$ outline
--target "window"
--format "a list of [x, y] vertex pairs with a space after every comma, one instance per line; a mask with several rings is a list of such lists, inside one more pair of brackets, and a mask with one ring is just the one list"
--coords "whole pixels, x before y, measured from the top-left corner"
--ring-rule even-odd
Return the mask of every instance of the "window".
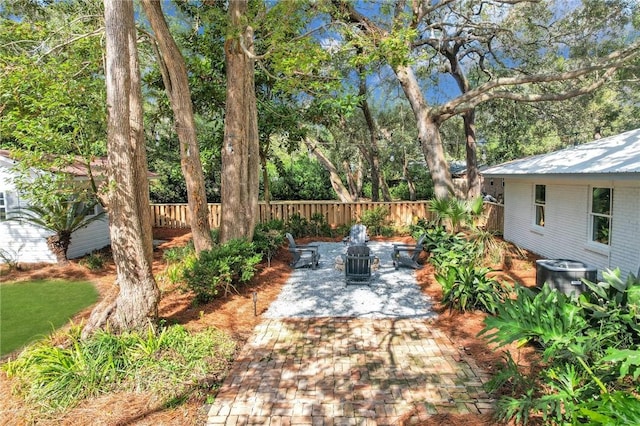
[[591, 241], [607, 245], [610, 245], [610, 235], [612, 212], [612, 206], [613, 190], [610, 188], [594, 188], [592, 190], [590, 215]]
[[0, 192], [0, 220], [2, 220], [6, 219], [7, 215], [7, 210], [6, 197], [4, 192]]
[[535, 185], [534, 210], [535, 208], [535, 225], [544, 226], [545, 222], [545, 216], [546, 194], [546, 185]]

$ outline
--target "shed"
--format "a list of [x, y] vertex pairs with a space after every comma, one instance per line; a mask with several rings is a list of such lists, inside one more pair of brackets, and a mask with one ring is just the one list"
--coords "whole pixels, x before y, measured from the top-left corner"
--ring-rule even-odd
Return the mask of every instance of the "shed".
[[547, 258], [575, 259], [596, 267], [599, 271], [619, 267], [624, 277], [630, 272], [636, 274], [640, 265], [640, 128], [613, 136], [574, 146], [546, 154], [516, 160], [491, 167], [483, 171], [485, 178], [504, 178], [504, 239]]
[[[51, 234], [27, 222], [9, 221], [2, 221], [14, 211], [27, 205], [16, 189], [13, 180], [16, 175], [14, 168], [17, 163], [11, 157], [9, 151], [0, 150], [0, 236], [0, 264], [8, 261], [26, 263], [39, 262], [56, 263], [56, 258], [47, 246], [46, 239]], [[93, 251], [110, 245], [110, 237], [108, 225], [108, 220], [105, 215], [105, 220], [99, 220], [73, 233], [68, 253], [69, 258], [77, 258]], [[73, 166], [64, 172], [70, 173], [79, 181], [86, 180], [86, 173], [81, 166]]]

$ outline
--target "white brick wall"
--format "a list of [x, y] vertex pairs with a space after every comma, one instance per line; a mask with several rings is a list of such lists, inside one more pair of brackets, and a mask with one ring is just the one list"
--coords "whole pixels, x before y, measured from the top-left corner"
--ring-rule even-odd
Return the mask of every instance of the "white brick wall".
[[622, 272], [630, 271], [637, 275], [640, 265], [640, 187], [617, 187], [614, 189], [613, 204], [613, 208], [614, 212], [612, 220], [611, 251], [611, 258], [610, 263], [612, 267], [619, 266]]
[[[637, 273], [640, 263], [640, 182], [582, 181], [555, 181], [548, 179], [507, 178], [505, 185], [505, 218], [504, 233], [505, 239], [521, 247], [534, 252], [545, 258], [563, 258], [581, 261], [598, 268], [600, 274], [602, 270], [619, 267], [625, 276], [629, 272]], [[614, 195], [611, 246], [607, 247], [590, 242], [588, 222], [590, 187], [614, 187]], [[535, 184], [546, 184], [545, 227], [534, 226], [533, 191]]]

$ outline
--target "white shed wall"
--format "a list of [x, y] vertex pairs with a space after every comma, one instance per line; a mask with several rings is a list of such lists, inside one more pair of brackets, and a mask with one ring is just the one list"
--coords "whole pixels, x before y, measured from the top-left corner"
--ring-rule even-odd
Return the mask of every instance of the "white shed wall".
[[[545, 179], [506, 178], [505, 189], [505, 209], [504, 236], [506, 240], [546, 258], [563, 258], [581, 261], [598, 268], [599, 274], [605, 269], [619, 267], [625, 276], [629, 272], [637, 273], [640, 261], [640, 182], [584, 181], [561, 181]], [[613, 187], [613, 207], [611, 244], [609, 248], [589, 241], [589, 204], [590, 190], [592, 186]], [[545, 227], [534, 225], [534, 214], [533, 193], [535, 184], [546, 185]]]
[[[51, 234], [27, 223], [14, 221], [0, 221], [0, 250], [11, 261], [16, 261], [24, 263], [33, 263], [38, 262], [55, 263], [56, 259], [49, 249], [46, 243], [46, 237]], [[87, 227], [77, 231], [73, 234], [68, 254], [69, 259], [80, 257], [97, 249], [110, 245], [110, 238], [107, 219], [105, 216], [102, 220], [94, 222]], [[9, 212], [25, 204], [19, 198], [11, 181], [12, 175], [9, 164], [0, 162], [0, 191], [4, 192], [7, 196]], [[5, 261], [0, 255], [0, 264]]]
[[95, 221], [85, 228], [79, 230], [72, 234], [72, 238], [68, 253], [68, 257], [71, 259], [80, 257], [97, 249], [100, 249], [110, 245], [110, 236], [108, 226], [108, 220], [106, 215], [101, 220]]

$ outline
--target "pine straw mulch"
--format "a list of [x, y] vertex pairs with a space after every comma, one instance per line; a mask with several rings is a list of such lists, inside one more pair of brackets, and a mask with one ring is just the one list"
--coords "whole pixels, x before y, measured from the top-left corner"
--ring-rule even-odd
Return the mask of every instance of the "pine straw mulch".
[[[176, 407], [166, 408], [150, 394], [121, 392], [84, 401], [78, 406], [53, 420], [41, 420], [22, 401], [11, 394], [11, 383], [4, 373], [0, 373], [0, 425], [20, 425], [36, 423], [40, 425], [169, 425], [204, 424], [206, 420], [205, 397], [201, 395], [186, 395], [184, 403]], [[240, 289], [240, 293], [202, 305], [196, 306], [192, 303], [193, 295], [159, 281], [162, 293], [159, 309], [160, 316], [173, 323], [183, 324], [187, 329], [196, 331], [212, 326], [226, 331], [241, 347], [261, 319], [261, 315], [278, 295], [290, 274], [288, 250], [284, 247], [273, 257], [270, 268], [265, 264], [260, 265], [256, 275], [249, 284]], [[456, 345], [475, 359], [479, 366], [490, 372], [500, 363], [503, 348], [496, 351], [475, 335], [482, 329], [485, 315], [479, 312], [451, 312], [440, 305], [442, 293], [433, 276], [433, 268], [427, 263], [421, 270], [416, 271], [417, 280], [423, 291], [434, 300], [434, 307], [439, 315], [434, 325], [444, 331]], [[66, 266], [39, 264], [22, 265], [21, 270], [0, 269], [0, 283], [27, 280], [57, 278], [73, 280], [89, 280], [95, 284], [102, 296], [113, 289], [116, 268], [110, 260], [101, 271], [91, 271], [75, 260]], [[167, 268], [161, 254], [168, 248], [184, 245], [192, 238], [188, 230], [154, 229], [154, 239], [163, 241], [154, 252], [154, 274], [160, 274]], [[525, 252], [526, 258], [513, 257], [507, 268], [501, 265], [498, 274], [528, 286], [535, 286], [535, 256]], [[475, 426], [495, 423], [488, 416], [466, 415], [441, 415], [424, 424]], [[514, 359], [522, 365], [535, 365], [535, 355], [531, 349], [508, 347]], [[89, 317], [89, 308], [73, 319], [76, 323]], [[407, 424], [417, 424], [412, 413], [406, 413]], [[254, 307], [253, 292], [258, 293], [257, 302]], [[307, 243], [312, 239], [300, 239], [301, 244]], [[410, 242], [411, 238], [403, 237], [403, 242]], [[340, 241], [336, 239], [320, 239], [326, 241]]]

